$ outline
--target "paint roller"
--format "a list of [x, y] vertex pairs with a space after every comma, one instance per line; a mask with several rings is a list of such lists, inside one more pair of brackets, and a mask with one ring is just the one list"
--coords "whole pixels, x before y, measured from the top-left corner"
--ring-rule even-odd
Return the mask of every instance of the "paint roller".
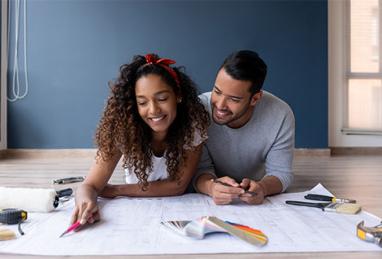
[[64, 189], [60, 191], [57, 191], [53, 189], [33, 188], [22, 188], [4, 187], [0, 187], [0, 209], [13, 208], [21, 208], [26, 211], [31, 212], [49, 212], [55, 209], [58, 206], [60, 197], [66, 197], [71, 195], [73, 191], [71, 188]]

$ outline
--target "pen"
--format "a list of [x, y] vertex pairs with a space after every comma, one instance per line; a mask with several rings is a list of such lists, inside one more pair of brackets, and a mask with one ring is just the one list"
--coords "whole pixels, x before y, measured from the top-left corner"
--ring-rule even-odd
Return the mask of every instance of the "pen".
[[[74, 223], [66, 230], [59, 236], [59, 238], [70, 232], [78, 230], [86, 224], [88, 223], [81, 224], [80, 221], [81, 220], [78, 220]], [[95, 216], [95, 212], [94, 214], [93, 212], [92, 217]], [[96, 222], [100, 219], [95, 220], [97, 221], [93, 221]]]
[[[232, 187], [234, 187], [224, 182], [220, 181], [216, 179], [213, 179], [214, 184], [215, 183], [218, 183], [225, 186]], [[245, 190], [245, 191], [246, 194], [250, 194], [251, 196], [255, 196], [258, 194], [255, 192], [253, 192]]]
[[59, 236], [59, 238], [63, 236], [68, 233], [77, 229], [81, 226], [80, 221], [78, 221], [73, 224], [65, 231]]

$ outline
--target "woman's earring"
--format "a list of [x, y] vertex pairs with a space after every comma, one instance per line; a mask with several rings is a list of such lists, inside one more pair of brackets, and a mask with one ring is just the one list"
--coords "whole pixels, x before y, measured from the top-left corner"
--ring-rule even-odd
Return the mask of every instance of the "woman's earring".
[[181, 103], [182, 102], [182, 98], [177, 98], [177, 103]]

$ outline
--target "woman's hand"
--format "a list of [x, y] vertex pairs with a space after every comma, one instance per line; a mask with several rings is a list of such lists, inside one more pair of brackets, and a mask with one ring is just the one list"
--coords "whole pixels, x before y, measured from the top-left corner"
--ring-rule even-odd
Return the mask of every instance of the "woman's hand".
[[104, 160], [99, 157], [96, 159], [83, 183], [77, 188], [75, 198], [75, 208], [71, 220], [72, 223], [79, 221], [81, 225], [82, 224], [89, 223], [94, 223], [100, 219], [99, 207], [97, 205], [97, 199], [98, 193], [102, 192], [102, 191], [110, 178], [122, 154], [119, 151], [108, 160]]
[[97, 204], [97, 195], [95, 191], [90, 187], [85, 185], [81, 185], [76, 191], [75, 204], [75, 208], [71, 218], [71, 224], [75, 223], [75, 222], [79, 221], [81, 225], [88, 223], [92, 224], [100, 219], [99, 208]]

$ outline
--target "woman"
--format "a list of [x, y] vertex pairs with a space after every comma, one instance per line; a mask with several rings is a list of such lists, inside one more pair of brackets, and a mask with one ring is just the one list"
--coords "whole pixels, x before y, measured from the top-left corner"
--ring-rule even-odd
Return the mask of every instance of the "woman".
[[[163, 196], [180, 195], [185, 191], [193, 175], [200, 157], [203, 142], [207, 139], [207, 129], [209, 122], [209, 118], [198, 98], [195, 85], [189, 77], [178, 68], [169, 66], [176, 62], [169, 59], [160, 59], [156, 54], [149, 54], [145, 56], [135, 56], [131, 63], [121, 66], [119, 78], [111, 86], [111, 93], [96, 133], [96, 141], [98, 148], [95, 162], [85, 180], [76, 192], [76, 205], [72, 218], [72, 222], [79, 220], [81, 224], [92, 223], [99, 219], [99, 210], [97, 204], [97, 197], [136, 196]], [[126, 175], [126, 184], [120, 185], [108, 185], [107, 183], [122, 156]]]

